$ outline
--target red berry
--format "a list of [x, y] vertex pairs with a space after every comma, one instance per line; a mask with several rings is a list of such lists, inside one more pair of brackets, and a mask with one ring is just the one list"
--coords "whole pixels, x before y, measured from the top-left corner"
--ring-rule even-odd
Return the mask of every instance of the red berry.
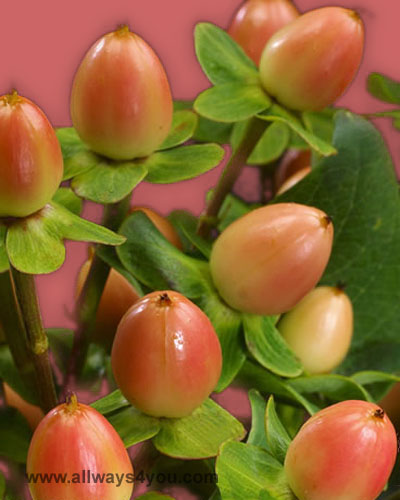
[[126, 398], [136, 407], [145, 413], [159, 417], [181, 417], [189, 414], [207, 398], [217, 383], [220, 375], [222, 362], [221, 350], [218, 338], [209, 319], [196, 305], [179, 293], [171, 291], [158, 291], [147, 295], [133, 305], [123, 318], [118, 328], [112, 350], [112, 368], [117, 384]]
[[[40, 423], [33, 435], [28, 454], [27, 465], [27, 474], [57, 474], [66, 475], [65, 481], [30, 481], [29, 486], [33, 500], [130, 500], [133, 487], [133, 470], [131, 462], [121, 439], [109, 422], [98, 412], [89, 406], [78, 403], [73, 395], [70, 401], [51, 410]], [[90, 474], [91, 481], [82, 477], [83, 471]], [[103, 481], [94, 481], [93, 477], [104, 477]]]
[[90, 48], [80, 65], [74, 79], [71, 97], [71, 114], [73, 124], [81, 138], [96, 152], [113, 159], [121, 160], [147, 156], [157, 149], [168, 135], [172, 119], [172, 99], [169, 84], [162, 64], [150, 46], [142, 38], [123, 27], [116, 31], [104, 35]]
[[222, 232], [214, 244], [210, 260], [211, 272], [214, 283], [223, 299], [233, 308], [248, 313], [271, 315], [288, 311], [298, 302], [316, 285], [325, 269], [331, 252], [333, 236], [333, 225], [325, 213], [315, 208], [293, 203], [283, 203], [267, 206], [254, 210], [237, 220]]
[[278, 329], [294, 352], [301, 361], [306, 371], [312, 374], [326, 373], [331, 371], [341, 363], [349, 350], [353, 333], [353, 309], [351, 301], [345, 292], [339, 287], [332, 287], [322, 286], [314, 289], [310, 292], [290, 311], [281, 319], [278, 325]]
[[330, 406], [312, 416], [303, 426], [290, 445], [286, 457], [284, 466], [289, 485], [299, 500], [375, 500], [385, 486], [395, 463], [397, 451], [397, 436], [392, 424], [382, 409], [375, 404], [363, 401], [349, 400]]
[[44, 114], [39, 107], [25, 97], [20, 96], [15, 92], [0, 97], [0, 216], [7, 216], [22, 217], [27, 216], [43, 208], [51, 199], [58, 188], [63, 174], [63, 162], [61, 150], [53, 128]]
[[286, 107], [298, 110], [320, 110], [332, 104], [342, 94], [353, 79], [361, 62], [364, 40], [364, 31], [362, 21], [354, 11], [338, 7], [326, 7], [308, 12], [277, 32], [266, 45], [260, 60], [260, 72], [261, 82], [266, 91]]
[[243, 49], [250, 58], [258, 65], [263, 50], [267, 42], [273, 34], [287, 24], [296, 19], [299, 15], [298, 11], [290, 0], [246, 0], [241, 6], [235, 14], [228, 31], [231, 36]]

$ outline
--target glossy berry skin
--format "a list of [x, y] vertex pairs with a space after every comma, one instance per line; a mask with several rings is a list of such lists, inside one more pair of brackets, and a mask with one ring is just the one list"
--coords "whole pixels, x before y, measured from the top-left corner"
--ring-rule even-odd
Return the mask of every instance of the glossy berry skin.
[[349, 400], [328, 407], [312, 416], [302, 427], [290, 445], [286, 457], [284, 466], [289, 485], [299, 500], [375, 500], [383, 489], [389, 477], [395, 463], [397, 451], [397, 436], [392, 424], [384, 412], [375, 404], [363, 401]]
[[285, 180], [278, 190], [276, 194], [279, 195], [289, 190], [308, 175], [311, 171], [311, 167], [306, 167], [302, 169], [293, 174], [292, 176]]
[[105, 35], [95, 42], [83, 59], [74, 78], [71, 97], [71, 115], [73, 124], [82, 140], [88, 144], [92, 150], [112, 159], [125, 160], [147, 156], [157, 149], [169, 133], [172, 119], [172, 99], [169, 84], [162, 64], [150, 46], [142, 38], [123, 27], [118, 30]]
[[[77, 403], [74, 395], [70, 402], [58, 406], [49, 412], [41, 422], [34, 433], [28, 453], [27, 464], [27, 473], [67, 474], [70, 482], [30, 482], [29, 487], [33, 500], [130, 500], [133, 488], [133, 468], [127, 452], [121, 439], [109, 422], [97, 411], [89, 406]], [[82, 479], [82, 470], [88, 471], [92, 474], [112, 474], [114, 483], [105, 480], [101, 483]], [[117, 473], [119, 478], [123, 478], [119, 486], [117, 484]]]
[[[92, 341], [103, 346], [106, 350], [110, 350], [119, 323], [126, 311], [139, 299], [139, 295], [130, 282], [121, 274], [114, 269], [111, 269], [104, 288], [97, 311], [93, 333]], [[89, 272], [91, 264], [91, 259], [85, 262], [80, 270], [77, 281], [76, 294], [79, 297]]]
[[290, 0], [246, 0], [236, 12], [228, 30], [230, 35], [243, 49], [250, 58], [258, 65], [263, 50], [267, 42], [275, 32], [298, 17], [299, 13], [293, 4]]
[[53, 128], [44, 114], [37, 105], [26, 98], [18, 95], [15, 91], [11, 94], [0, 96], [0, 217], [25, 217], [43, 208], [51, 199], [58, 188], [63, 175], [63, 162], [61, 150]]
[[145, 207], [131, 207], [131, 213], [138, 211], [142, 211], [151, 221], [156, 227], [161, 234], [173, 245], [177, 248], [181, 250], [182, 249], [182, 245], [181, 241], [177, 232], [173, 226], [168, 219], [162, 216], [152, 209]]
[[288, 311], [298, 302], [317, 284], [325, 269], [331, 252], [333, 236], [333, 224], [325, 213], [315, 208], [293, 203], [280, 203], [259, 208], [254, 210], [237, 220], [222, 232], [214, 244], [210, 260], [211, 273], [215, 285], [223, 299], [233, 308], [244, 312], [267, 315], [278, 314]]
[[160, 291], [148, 294], [135, 304], [126, 314], [119, 325], [113, 346], [111, 362], [115, 379], [124, 396], [136, 407], [143, 412], [156, 417], [182, 417], [190, 414], [208, 397], [217, 383], [220, 375], [222, 362], [221, 350], [218, 338], [209, 319], [196, 305], [179, 293], [171, 291]]
[[269, 41], [265, 47], [260, 60], [260, 78], [264, 89], [286, 107], [296, 110], [320, 110], [334, 103], [341, 96], [355, 76], [361, 61], [364, 42], [364, 31], [362, 21], [356, 13], [350, 10], [338, 7], [326, 7], [308, 12], [277, 32]]
[[311, 374], [320, 374], [330, 372], [342, 362], [349, 350], [353, 333], [353, 309], [351, 301], [347, 295], [341, 288], [335, 287], [322, 286], [314, 289], [310, 292], [290, 311], [279, 321], [278, 328], [284, 338], [302, 363], [305, 370]]

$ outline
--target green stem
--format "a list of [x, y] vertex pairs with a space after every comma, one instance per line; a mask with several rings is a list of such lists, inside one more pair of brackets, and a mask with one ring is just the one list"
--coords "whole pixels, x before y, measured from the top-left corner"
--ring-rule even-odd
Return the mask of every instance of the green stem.
[[213, 223], [217, 218], [221, 207], [226, 197], [232, 190], [234, 185], [247, 161], [247, 159], [268, 126], [267, 122], [254, 117], [249, 122], [246, 130], [239, 145], [232, 155], [229, 161], [225, 167], [219, 180], [213, 192], [205, 212], [200, 218], [199, 224], [196, 232], [203, 237], [207, 237], [212, 229]]
[[[100, 258], [95, 250], [87, 277], [79, 297], [76, 307], [78, 327], [75, 333], [73, 346], [71, 354], [70, 361], [64, 382], [64, 387], [63, 394], [67, 391], [69, 386], [74, 383], [76, 378], [82, 371], [87, 356], [90, 340], [93, 334], [96, 314], [100, 301], [111, 267]], [[116, 232], [125, 218], [129, 210], [131, 194], [118, 203], [106, 205], [104, 211], [102, 225]]]
[[35, 372], [36, 383], [40, 405], [45, 412], [47, 412], [57, 405], [57, 399], [53, 376], [49, 358], [48, 347], [48, 339], [42, 324], [34, 277], [33, 275], [23, 273], [12, 267], [11, 268], [11, 274], [14, 286], [15, 294], [18, 302], [26, 332], [26, 338]]
[[0, 323], [4, 332], [5, 338], [9, 347], [16, 367], [20, 375], [22, 380], [27, 387], [36, 392], [35, 379], [35, 370], [27, 340], [27, 336], [20, 309], [16, 299], [11, 277], [10, 272], [4, 272], [0, 274]]

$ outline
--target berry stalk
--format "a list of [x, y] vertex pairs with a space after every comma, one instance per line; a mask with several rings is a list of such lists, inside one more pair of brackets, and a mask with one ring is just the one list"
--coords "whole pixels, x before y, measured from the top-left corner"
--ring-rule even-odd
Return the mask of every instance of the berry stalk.
[[[75, 333], [73, 346], [68, 370], [64, 382], [64, 392], [80, 373], [84, 365], [86, 358], [90, 340], [92, 336], [95, 325], [95, 320], [97, 311], [110, 271], [110, 266], [101, 259], [95, 250], [90, 266], [87, 278], [77, 301], [76, 314], [78, 327]], [[106, 205], [104, 211], [102, 225], [116, 232], [128, 213], [130, 205], [131, 194], [130, 194], [119, 202], [114, 204]]]
[[[23, 273], [12, 267], [11, 268], [11, 273], [16, 299], [18, 302], [23, 323], [26, 333], [26, 339], [31, 358], [33, 362], [39, 401], [42, 409], [47, 412], [57, 405], [57, 399], [53, 376], [49, 358], [48, 347], [48, 339], [45, 331], [43, 327], [37, 295], [36, 288], [33, 275]], [[22, 336], [22, 329], [20, 333]]]
[[247, 159], [266, 129], [268, 123], [255, 117], [249, 121], [247, 128], [239, 145], [232, 155], [229, 161], [225, 167], [208, 203], [205, 213], [200, 217], [200, 221], [196, 232], [203, 237], [207, 237], [214, 224], [225, 198], [232, 190], [244, 166], [246, 165]]

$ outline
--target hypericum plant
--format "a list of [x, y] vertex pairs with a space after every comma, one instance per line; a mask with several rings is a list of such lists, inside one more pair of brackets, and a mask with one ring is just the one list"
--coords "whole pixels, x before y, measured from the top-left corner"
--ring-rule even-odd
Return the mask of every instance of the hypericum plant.
[[[128, 454], [121, 439], [113, 427], [99, 412], [89, 406], [79, 403], [74, 394], [69, 396], [67, 402], [58, 406], [46, 415], [35, 431], [30, 444], [27, 460], [27, 474], [50, 473], [66, 475], [66, 481], [30, 481], [29, 486], [33, 500], [68, 500], [75, 499], [100, 500], [130, 500], [134, 482], [134, 471]], [[104, 481], [94, 479], [104, 474]]]
[[238, 10], [235, 14], [227, 31], [230, 35], [244, 50], [257, 66], [263, 50], [267, 42], [275, 32], [298, 17], [299, 13], [291, 0], [245, 0]]
[[133, 305], [120, 322], [113, 345], [111, 360], [115, 379], [123, 395], [136, 407], [147, 414], [158, 417], [180, 418], [190, 414], [208, 397], [215, 387], [220, 376], [222, 363], [221, 350], [218, 338], [209, 319], [197, 306], [180, 294], [172, 291], [157, 291], [145, 296]]
[[394, 466], [397, 454], [397, 436], [393, 425], [380, 407], [366, 401], [348, 400], [328, 407], [317, 413], [305, 423], [288, 448], [285, 460], [285, 470], [290, 486], [299, 500], [375, 500], [384, 488]]
[[347, 87], [354, 77], [360, 64], [363, 52], [364, 30], [361, 19], [355, 11], [337, 7], [327, 7], [305, 13], [292, 23], [275, 34], [269, 41], [263, 51], [260, 62], [260, 76], [263, 87], [282, 104], [292, 109], [305, 111], [320, 110], [334, 103]]
[[210, 260], [210, 267], [214, 284], [223, 298], [230, 306], [243, 312], [268, 315], [280, 314], [289, 310], [313, 288], [320, 279], [325, 269], [331, 252], [333, 236], [333, 225], [331, 219], [324, 213], [316, 208], [295, 204], [276, 204], [256, 209], [237, 220], [220, 234], [214, 244]]
[[[191, 101], [174, 101], [170, 130], [165, 130], [171, 110], [170, 89], [160, 62], [144, 41], [125, 28], [102, 37], [97, 56], [90, 51], [76, 77], [71, 105], [76, 127], [56, 129], [64, 161], [63, 185], [36, 211], [23, 217], [3, 216], [0, 221], [0, 333], [0, 377], [6, 385], [7, 407], [0, 407], [0, 456], [7, 458], [7, 498], [25, 499], [23, 471], [28, 459], [28, 472], [75, 472], [96, 468], [115, 475], [107, 483], [67, 483], [31, 483], [33, 499], [129, 498], [132, 484], [116, 487], [122, 474], [130, 474], [133, 466], [124, 449], [140, 444], [140, 452], [130, 451], [138, 482], [150, 477], [150, 490], [166, 489], [158, 478], [170, 473], [180, 487], [187, 472], [195, 480], [184, 486], [200, 499], [308, 499], [313, 486], [323, 493], [318, 498], [343, 497], [373, 499], [388, 481], [387, 497], [398, 490], [396, 471], [388, 478], [395, 455], [395, 442], [390, 424], [376, 406], [399, 379], [400, 346], [398, 336], [400, 292], [400, 209], [397, 182], [385, 144], [374, 126], [364, 118], [334, 106], [334, 91], [350, 81], [350, 74], [363, 47], [361, 23], [353, 13], [338, 7], [305, 13], [274, 34], [266, 49], [272, 68], [281, 67], [289, 73], [310, 63], [318, 81], [311, 101], [299, 100], [306, 110], [294, 110], [262, 86], [260, 70], [226, 31], [206, 22], [195, 27], [195, 53], [212, 86]], [[54, 272], [65, 261], [64, 238], [98, 242], [76, 306], [77, 331], [43, 328], [33, 275]], [[216, 185], [207, 194], [205, 211], [199, 218], [185, 210], [174, 210], [167, 219], [155, 218], [153, 210], [131, 208], [132, 190], [142, 181], [165, 184], [193, 178], [217, 165], [224, 155], [223, 144], [229, 158]], [[307, 340], [298, 352], [291, 335], [328, 332], [319, 307], [320, 295], [341, 325], [342, 342], [327, 348]], [[245, 165], [258, 166], [260, 188], [250, 203], [234, 194], [235, 184]], [[230, 389], [231, 402], [222, 394], [225, 410], [215, 400], [215, 395], [233, 387], [246, 388], [252, 412], [241, 422], [232, 415], [236, 392]], [[50, 411], [33, 436], [22, 407], [9, 397], [8, 386], [27, 403]], [[393, 103], [400, 102], [397, 83], [376, 74], [369, 79], [370, 91]], [[311, 171], [288, 190], [277, 192], [285, 179], [299, 169], [299, 162], [287, 165], [288, 151], [294, 151]], [[102, 227], [81, 219], [82, 199], [104, 205]], [[282, 67], [270, 45], [275, 38], [288, 43], [286, 33], [294, 33], [295, 48], [284, 50]], [[349, 350], [343, 360], [350, 335], [350, 302], [331, 285], [342, 281], [354, 310], [354, 332]], [[65, 396], [71, 388], [80, 392], [80, 399], [96, 399], [89, 407]], [[324, 53], [324, 58], [307, 57], [309, 40]], [[244, 7], [253, 23], [257, 0], [249, 0]], [[121, 320], [110, 356], [109, 348], [122, 313], [139, 298]], [[368, 444], [371, 437], [384, 446], [379, 454]], [[172, 498], [153, 490], [141, 498]], [[263, 6], [289, 6], [281, 0], [272, 0]], [[313, 73], [295, 73], [300, 83]], [[4, 496], [4, 478], [0, 473], [0, 499]], [[299, 445], [301, 460], [291, 460]], [[317, 427], [315, 440], [305, 431]], [[205, 473], [203, 485], [197, 482], [198, 473]], [[330, 469], [323, 466], [334, 451]], [[108, 310], [102, 310], [102, 300], [107, 296]], [[399, 119], [396, 108], [386, 114]], [[160, 97], [149, 100], [147, 89]], [[133, 103], [139, 114], [128, 114]], [[329, 101], [330, 107], [311, 112]], [[330, 79], [319, 78], [325, 68]], [[16, 171], [25, 171], [18, 159]], [[308, 488], [309, 470], [314, 480]], [[338, 450], [339, 437], [346, 437]]]
[[343, 361], [349, 350], [353, 333], [353, 308], [349, 298], [340, 285], [333, 287], [318, 287], [308, 293], [293, 309], [283, 316], [278, 325], [279, 330], [288, 344], [301, 361], [305, 370], [312, 374], [327, 373], [333, 370]]
[[0, 216], [25, 217], [41, 209], [50, 201], [57, 190], [62, 179], [63, 165], [61, 150], [53, 129], [47, 118], [37, 105], [19, 94], [15, 90], [9, 94], [0, 96]]
[[172, 98], [166, 74], [161, 62], [148, 44], [138, 35], [130, 31], [126, 25], [105, 35], [95, 42], [83, 59], [74, 78], [71, 96], [71, 116], [73, 125], [81, 138], [95, 152], [116, 160], [128, 160], [147, 156], [156, 150], [166, 138], [169, 133], [172, 120]]

